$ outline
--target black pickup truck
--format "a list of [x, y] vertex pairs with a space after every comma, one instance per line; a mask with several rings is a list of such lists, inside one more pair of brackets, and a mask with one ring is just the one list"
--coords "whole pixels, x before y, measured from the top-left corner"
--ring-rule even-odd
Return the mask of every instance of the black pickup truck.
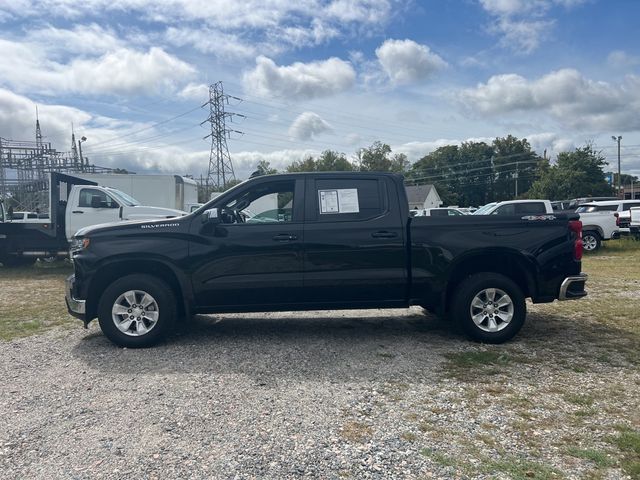
[[585, 297], [586, 274], [581, 273], [582, 242], [579, 215], [411, 217], [402, 176], [382, 173], [317, 173], [262, 176], [243, 182], [188, 216], [158, 221], [125, 222], [80, 229], [71, 244], [75, 273], [67, 279], [66, 300], [70, 313], [87, 323], [97, 316], [103, 333], [118, 346], [147, 347], [161, 339], [178, 319], [199, 313], [405, 307], [416, 304], [456, 322], [472, 339], [495, 344], [511, 339], [522, 327], [526, 314], [525, 297], [536, 303]]

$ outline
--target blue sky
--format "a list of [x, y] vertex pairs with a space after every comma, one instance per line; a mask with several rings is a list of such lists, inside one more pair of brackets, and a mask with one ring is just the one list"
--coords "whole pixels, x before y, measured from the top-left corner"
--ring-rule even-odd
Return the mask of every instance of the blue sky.
[[206, 173], [210, 145], [201, 138], [209, 132], [199, 124], [208, 116], [199, 106], [207, 100], [207, 84], [222, 80], [226, 92], [243, 100], [231, 102], [226, 109], [246, 116], [229, 125], [244, 134], [232, 134], [228, 141], [237, 176], [244, 179], [262, 158], [281, 169], [294, 160], [330, 148], [351, 155], [379, 139], [413, 161], [441, 145], [473, 139], [486, 140], [509, 134], [527, 138], [538, 152], [556, 153], [592, 141], [615, 164], [617, 151], [610, 135], [622, 135], [623, 172], [640, 174], [640, 36], [637, 21], [640, 16], [640, 2], [629, 0], [461, 0], [439, 1], [365, 0], [243, 0], [167, 0], [161, 3], [149, 0], [15, 0], [0, 3], [0, 137], [18, 140], [32, 139], [36, 103], [45, 136], [60, 150], [69, 150], [71, 123], [78, 135], [88, 137], [83, 150], [95, 164], [132, 169], [137, 172]]

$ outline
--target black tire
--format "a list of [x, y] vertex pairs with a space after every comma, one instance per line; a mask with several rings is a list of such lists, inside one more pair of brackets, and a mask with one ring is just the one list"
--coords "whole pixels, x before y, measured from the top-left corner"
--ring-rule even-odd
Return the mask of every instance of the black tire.
[[[585, 231], [582, 236], [583, 240], [583, 248], [585, 252], [594, 252], [598, 250], [601, 246], [602, 242], [600, 235], [595, 231]], [[593, 245], [593, 247], [590, 246]]]
[[[153, 346], [162, 340], [173, 328], [176, 318], [176, 300], [174, 292], [165, 282], [156, 277], [143, 274], [134, 274], [116, 280], [106, 288], [100, 299], [98, 307], [98, 318], [101, 329], [107, 338], [120, 347], [141, 348]], [[151, 296], [157, 306], [157, 319], [151, 328], [146, 332], [132, 336], [136, 332], [125, 333], [118, 328], [112, 316], [112, 310], [116, 302], [121, 296], [130, 291], [146, 293]], [[144, 312], [137, 320], [143, 319], [142, 322], [145, 328], [149, 327], [150, 321], [145, 322]], [[131, 330], [136, 330], [137, 321], [135, 320], [131, 322]], [[141, 301], [143, 296], [138, 293], [137, 298]]]
[[[526, 307], [524, 294], [518, 285], [509, 278], [501, 274], [490, 272], [482, 272], [470, 276], [457, 285], [451, 299], [450, 308], [450, 317], [467, 336], [474, 340], [485, 343], [497, 344], [505, 342], [514, 337], [520, 330], [524, 323], [526, 315]], [[495, 317], [497, 321], [492, 320], [500, 329], [496, 331], [484, 331], [490, 327], [488, 314], [477, 326], [472, 317], [472, 303], [477, 295], [479, 299], [488, 298], [482, 293], [487, 289], [499, 289], [508, 296], [512, 306], [512, 316], [509, 322], [505, 322], [500, 319], [507, 318], [503, 310]], [[478, 314], [482, 313], [482, 309], [474, 306], [473, 310]], [[496, 293], [495, 301], [499, 302], [499, 298]], [[494, 311], [495, 307], [488, 306]], [[499, 307], [504, 309], [509, 307]]]

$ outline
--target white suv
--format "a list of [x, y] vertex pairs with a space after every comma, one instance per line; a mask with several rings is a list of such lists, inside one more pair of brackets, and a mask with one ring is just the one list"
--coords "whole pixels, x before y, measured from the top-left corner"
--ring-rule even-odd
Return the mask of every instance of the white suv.
[[585, 203], [576, 209], [576, 213], [580, 213], [580, 219], [583, 224], [583, 242], [585, 251], [595, 251], [600, 247], [602, 242], [619, 236], [620, 231], [615, 214], [619, 216], [624, 213], [629, 211], [630, 207], [640, 207], [640, 200], [615, 200], [611, 201], [605, 201]]

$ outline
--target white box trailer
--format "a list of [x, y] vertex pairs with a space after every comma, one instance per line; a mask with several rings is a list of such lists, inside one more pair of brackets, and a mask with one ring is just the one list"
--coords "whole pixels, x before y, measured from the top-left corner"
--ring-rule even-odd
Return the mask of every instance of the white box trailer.
[[79, 173], [75, 176], [95, 182], [99, 185], [117, 189], [131, 196], [144, 205], [175, 209], [190, 212], [192, 205], [198, 205], [198, 191], [197, 182], [190, 178], [177, 175], [149, 174], [127, 174]]

